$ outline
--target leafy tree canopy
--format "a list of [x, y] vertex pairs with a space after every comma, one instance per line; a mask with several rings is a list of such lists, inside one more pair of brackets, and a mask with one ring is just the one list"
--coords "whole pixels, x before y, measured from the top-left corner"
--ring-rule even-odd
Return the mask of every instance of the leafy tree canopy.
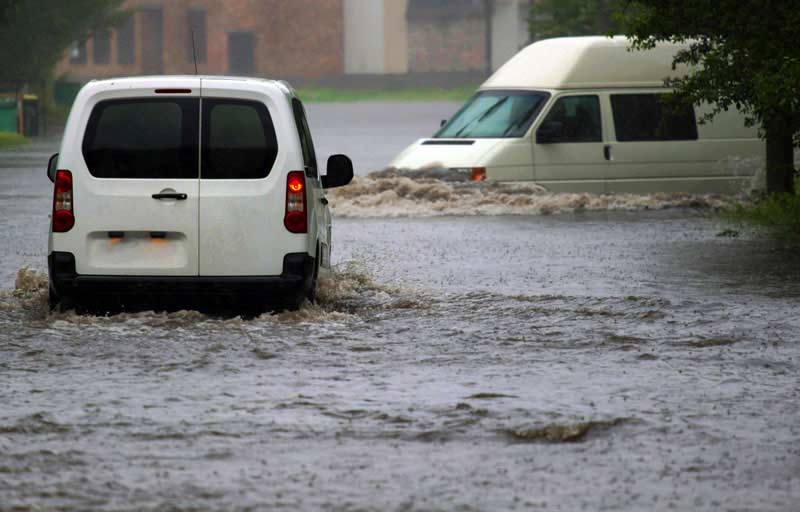
[[626, 0], [540, 0], [532, 3], [529, 20], [530, 35], [532, 39], [542, 39], [556, 37], [607, 34], [612, 31], [617, 31], [620, 27], [617, 14], [621, 9]]
[[626, 31], [633, 39], [635, 48], [645, 50], [662, 41], [687, 44], [687, 49], [678, 53], [674, 63], [688, 64], [692, 70], [688, 76], [668, 82], [678, 94], [692, 100], [695, 104], [706, 102], [713, 104], [716, 112], [736, 108], [746, 114], [751, 122], [760, 126], [767, 140], [767, 192], [792, 192], [794, 184], [793, 142], [800, 126], [800, 36], [800, 7], [796, 0], [632, 0], [626, 7], [623, 21]]
[[86, 40], [94, 31], [117, 24], [125, 14], [118, 10], [123, 0], [0, 0], [0, 83], [3, 88], [15, 88], [27, 83], [34, 83], [47, 77], [72, 42]]

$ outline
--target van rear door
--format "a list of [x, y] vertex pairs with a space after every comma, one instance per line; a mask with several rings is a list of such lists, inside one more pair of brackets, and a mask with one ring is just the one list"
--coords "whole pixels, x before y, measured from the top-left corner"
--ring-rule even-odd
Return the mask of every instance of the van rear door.
[[150, 87], [144, 89], [128, 88], [99, 92], [94, 99], [82, 141], [82, 157], [68, 162], [74, 173], [76, 223], [70, 238], [78, 273], [90, 275], [188, 276], [198, 274], [198, 225], [199, 79], [181, 79], [178, 89], [168, 80], [166, 88]]
[[282, 274], [284, 254], [306, 250], [304, 236], [301, 245], [292, 248], [292, 236], [283, 226], [286, 197], [286, 173], [277, 171], [286, 167], [284, 152], [279, 152], [278, 137], [273, 119], [291, 116], [287, 101], [282, 114], [278, 112], [280, 108], [260, 87], [257, 82], [219, 79], [203, 79], [202, 118], [202, 137], [199, 224], [199, 276], [276, 276]]

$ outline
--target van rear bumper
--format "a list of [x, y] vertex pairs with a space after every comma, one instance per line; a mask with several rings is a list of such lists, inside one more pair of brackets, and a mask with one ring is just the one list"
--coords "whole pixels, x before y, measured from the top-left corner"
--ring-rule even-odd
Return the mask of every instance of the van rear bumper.
[[245, 300], [270, 304], [289, 303], [301, 300], [313, 285], [314, 258], [304, 253], [292, 253], [284, 256], [282, 273], [278, 276], [128, 276], [106, 275], [77, 275], [74, 255], [66, 252], [52, 252], [48, 257], [50, 287], [55, 296], [62, 300], [79, 303], [96, 304], [111, 299], [117, 299], [130, 304], [151, 301], [158, 305], [171, 298], [182, 304], [194, 305], [198, 301], [205, 303], [212, 301], [220, 303]]

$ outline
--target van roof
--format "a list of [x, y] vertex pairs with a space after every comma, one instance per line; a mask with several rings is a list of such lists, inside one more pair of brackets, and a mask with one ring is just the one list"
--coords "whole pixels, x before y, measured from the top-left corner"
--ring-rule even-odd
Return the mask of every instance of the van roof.
[[145, 75], [141, 76], [133, 76], [90, 80], [89, 83], [96, 87], [106, 85], [122, 84], [123, 85], [134, 85], [142, 87], [158, 86], [159, 81], [168, 80], [174, 83], [184, 79], [189, 80], [205, 79], [206, 80], [225, 80], [239, 82], [256, 82], [268, 85], [274, 86], [282, 92], [291, 96], [295, 96], [295, 91], [289, 83], [285, 81], [254, 77], [248, 77], [217, 75]]
[[658, 44], [655, 49], [644, 51], [630, 51], [630, 39], [624, 36], [609, 37], [590, 36], [548, 39], [536, 42], [523, 49], [502, 66], [483, 85], [479, 89], [506, 89], [511, 88], [534, 89], [564, 89], [642, 87], [664, 87], [664, 78], [683, 76], [687, 72], [685, 67], [680, 67], [676, 70], [672, 70], [672, 60], [676, 52], [686, 46], [671, 44]]

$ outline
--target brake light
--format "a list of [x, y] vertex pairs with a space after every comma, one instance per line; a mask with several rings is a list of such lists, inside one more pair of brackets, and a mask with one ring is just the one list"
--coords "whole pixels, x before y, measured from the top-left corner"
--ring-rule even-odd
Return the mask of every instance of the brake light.
[[486, 167], [473, 167], [471, 170], [471, 178], [470, 176], [471, 181], [486, 181]]
[[288, 173], [286, 193], [286, 207], [284, 220], [284, 224], [287, 230], [293, 233], [307, 233], [307, 205], [305, 185], [305, 173], [302, 171], [292, 171]]
[[67, 170], [58, 170], [56, 176], [54, 188], [54, 193], [52, 219], [52, 232], [67, 232], [74, 226], [75, 220], [73, 206], [73, 181], [71, 172]]

